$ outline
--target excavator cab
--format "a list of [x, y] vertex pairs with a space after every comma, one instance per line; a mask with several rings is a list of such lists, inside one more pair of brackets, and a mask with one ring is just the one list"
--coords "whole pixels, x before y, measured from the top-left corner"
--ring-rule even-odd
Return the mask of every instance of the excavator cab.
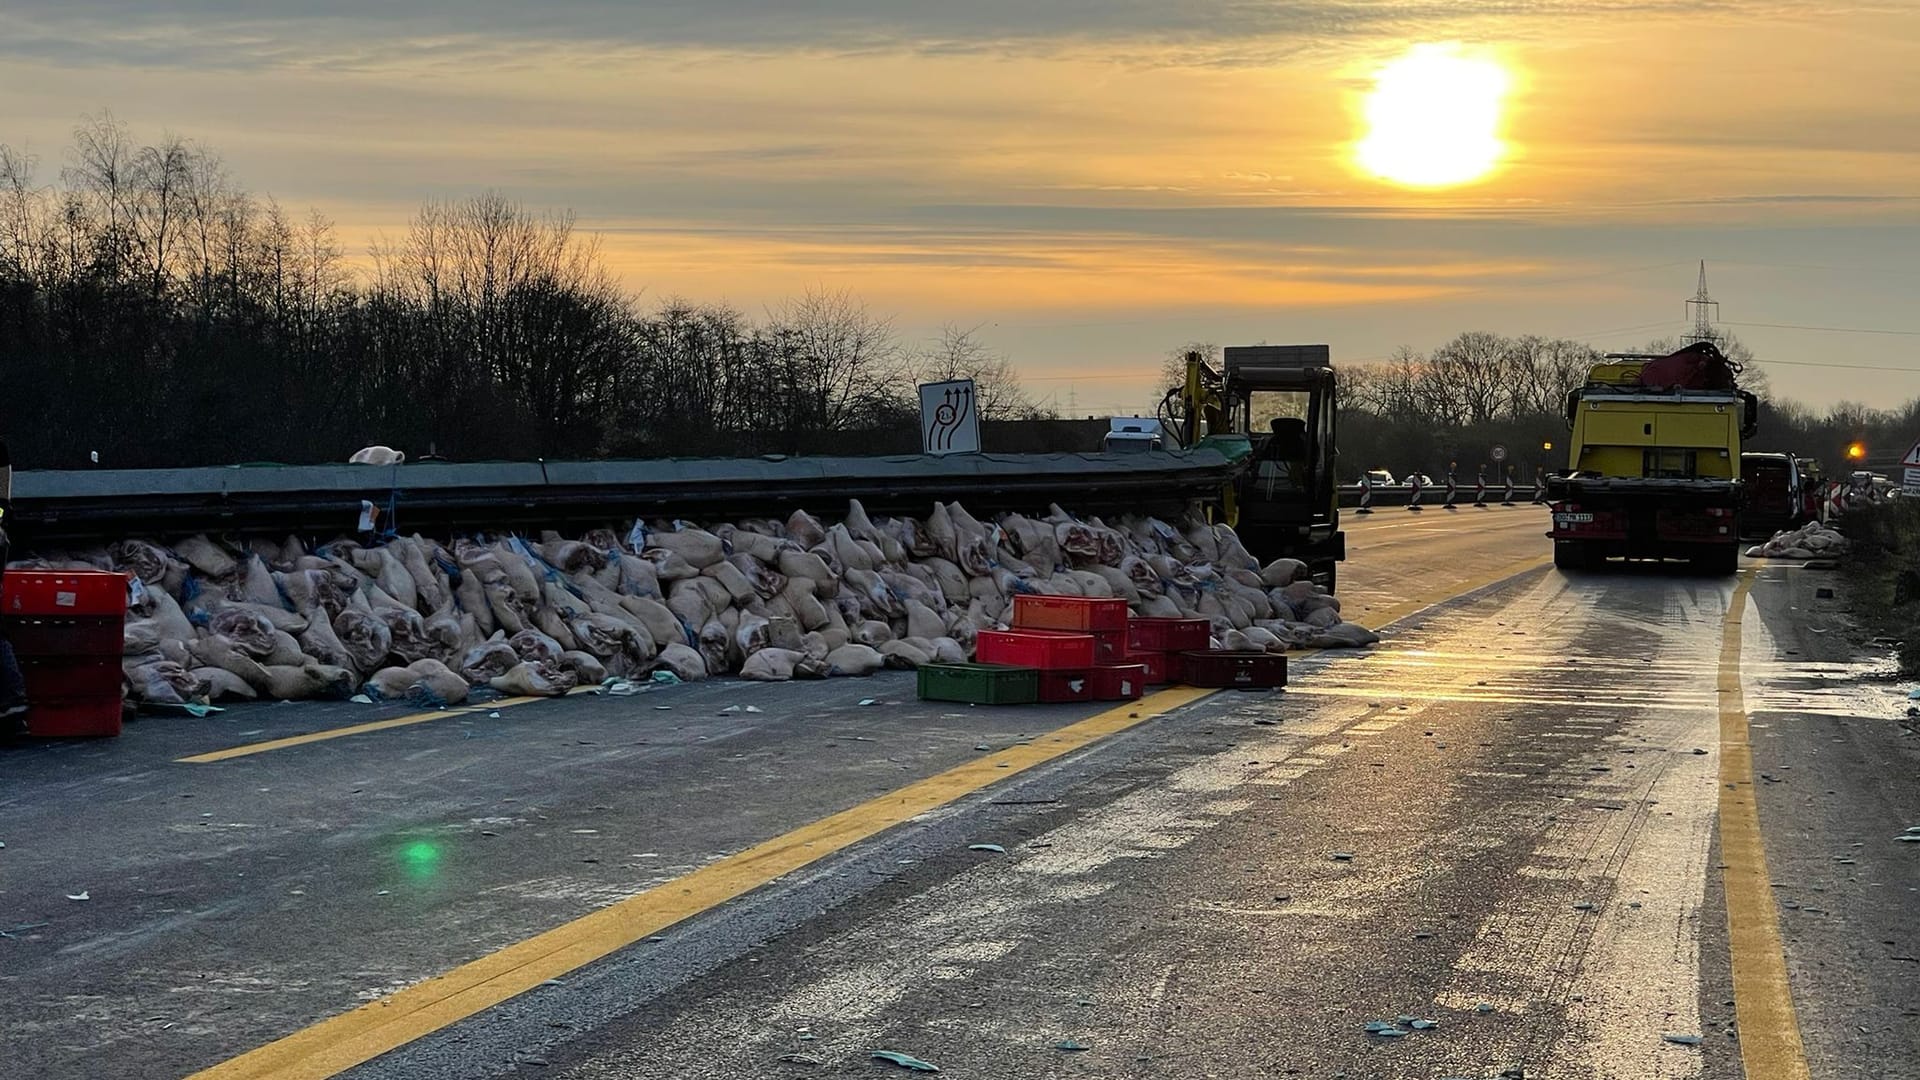
[[1250, 465], [1235, 481], [1236, 530], [1251, 553], [1264, 561], [1282, 556], [1307, 561], [1316, 580], [1331, 591], [1337, 575], [1337, 563], [1345, 557], [1344, 534], [1339, 527], [1339, 494], [1335, 464], [1337, 416], [1336, 378], [1326, 346], [1253, 346], [1226, 348], [1223, 395], [1235, 429], [1246, 434], [1250, 444]]
[[1187, 385], [1168, 394], [1168, 404], [1177, 415], [1168, 426], [1186, 447], [1209, 443], [1243, 462], [1222, 498], [1216, 517], [1233, 526], [1250, 553], [1263, 562], [1286, 556], [1308, 562], [1315, 580], [1331, 592], [1336, 584], [1337, 563], [1345, 558], [1344, 534], [1339, 527], [1339, 494], [1335, 464], [1337, 413], [1336, 381], [1327, 345], [1228, 347], [1224, 352], [1224, 371], [1215, 372], [1198, 353], [1187, 355]]

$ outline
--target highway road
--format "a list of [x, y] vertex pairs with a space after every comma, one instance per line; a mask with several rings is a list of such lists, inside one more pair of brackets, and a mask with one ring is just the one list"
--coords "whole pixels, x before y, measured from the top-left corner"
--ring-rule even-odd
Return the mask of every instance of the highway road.
[[0, 755], [0, 1023], [11, 1076], [731, 1078], [912, 1075], [880, 1050], [962, 1077], [1735, 1078], [1920, 1077], [1920, 844], [1898, 839], [1920, 819], [1920, 750], [1886, 654], [1850, 636], [1845, 588], [1831, 572], [1752, 562], [1736, 580], [1624, 568], [1569, 577], [1548, 566], [1544, 510], [1526, 507], [1353, 516], [1341, 591], [1349, 614], [1387, 630], [1377, 649], [1299, 657], [1285, 693], [1160, 692], [1133, 706], [968, 708], [914, 701], [908, 676], [770, 686], [725, 682], [430, 714], [338, 703], [249, 707], [206, 718], [143, 718], [118, 741], [34, 746]]

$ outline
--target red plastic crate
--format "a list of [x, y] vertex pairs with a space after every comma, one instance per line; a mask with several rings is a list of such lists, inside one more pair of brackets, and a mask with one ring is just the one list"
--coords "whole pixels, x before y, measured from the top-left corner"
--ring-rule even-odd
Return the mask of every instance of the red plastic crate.
[[1066, 703], [1096, 700], [1095, 681], [1089, 670], [1044, 670], [1039, 672], [1038, 701], [1045, 703]]
[[1127, 653], [1127, 631], [1123, 629], [1087, 631], [1095, 640], [1095, 664], [1121, 663], [1126, 661]]
[[1211, 626], [1208, 620], [1201, 618], [1140, 617], [1132, 619], [1127, 626], [1129, 650], [1136, 653], [1155, 652], [1179, 652], [1208, 649], [1210, 643]]
[[27, 716], [28, 734], [40, 737], [117, 737], [122, 731], [122, 701], [117, 689], [111, 698], [85, 698], [64, 700], [34, 701]]
[[1013, 626], [1017, 629], [1049, 629], [1079, 631], [1098, 630], [1125, 630], [1129, 619], [1129, 608], [1126, 599], [1020, 594], [1014, 597]]
[[1083, 669], [1093, 667], [1097, 643], [1091, 634], [1043, 630], [982, 630], [976, 637], [976, 663], [1038, 668], [1042, 670]]
[[1221, 651], [1190, 651], [1180, 654], [1181, 680], [1189, 685], [1206, 688], [1261, 689], [1284, 687], [1287, 682], [1286, 655], [1254, 651]]
[[124, 616], [127, 609], [129, 579], [123, 574], [104, 571], [64, 571], [7, 570], [0, 582], [0, 612], [12, 616], [30, 615], [53, 616]]
[[1122, 701], [1139, 699], [1143, 695], [1147, 681], [1147, 666], [1139, 663], [1103, 664], [1092, 669], [1092, 695], [1096, 701]]
[[124, 649], [124, 616], [23, 616], [0, 618], [0, 628], [18, 656], [72, 657], [77, 656], [118, 658]]
[[1176, 659], [1178, 654], [1153, 651], [1138, 651], [1130, 650], [1125, 657], [1126, 664], [1137, 665], [1144, 669], [1144, 680], [1149, 685], [1159, 685], [1177, 681], [1177, 677], [1172, 670], [1171, 662]]
[[115, 698], [116, 702], [122, 693], [123, 673], [119, 656], [44, 657], [19, 656], [20, 666], [30, 702]]

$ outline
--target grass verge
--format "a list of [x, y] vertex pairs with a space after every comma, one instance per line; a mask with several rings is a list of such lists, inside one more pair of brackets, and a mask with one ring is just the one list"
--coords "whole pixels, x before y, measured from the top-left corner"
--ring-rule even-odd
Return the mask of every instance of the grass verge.
[[1876, 634], [1902, 641], [1898, 655], [1903, 674], [1920, 674], [1920, 499], [1900, 499], [1849, 511], [1836, 525], [1850, 539], [1850, 550], [1840, 563], [1853, 592], [1854, 608], [1863, 626]]

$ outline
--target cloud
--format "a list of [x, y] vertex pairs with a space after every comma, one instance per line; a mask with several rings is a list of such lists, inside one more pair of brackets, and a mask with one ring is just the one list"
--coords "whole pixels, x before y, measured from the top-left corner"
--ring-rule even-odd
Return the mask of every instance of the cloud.
[[502, 41], [519, 50], [584, 46], [609, 55], [628, 50], [897, 51], [955, 54], [1130, 48], [1142, 62], [1264, 63], [1295, 50], [1346, 40], [1440, 34], [1478, 26], [1507, 38], [1550, 30], [1563, 34], [1569, 19], [1605, 23], [1633, 17], [1733, 14], [1752, 19], [1818, 12], [1887, 10], [1890, 0], [1844, 4], [1801, 0], [1339, 0], [791, 0], [400, 0], [176, 0], [162, 7], [146, 0], [14, 0], [0, 16], [0, 55], [67, 62], [248, 69], [282, 67], [355, 68], [441, 56], [497, 55]]

